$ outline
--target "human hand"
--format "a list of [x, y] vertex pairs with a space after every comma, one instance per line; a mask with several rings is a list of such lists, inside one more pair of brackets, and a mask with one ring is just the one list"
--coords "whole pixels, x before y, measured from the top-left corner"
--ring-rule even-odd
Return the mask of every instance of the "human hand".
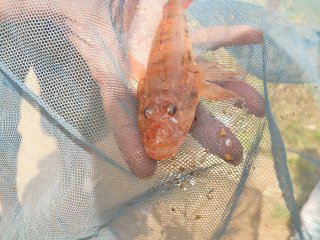
[[[113, 20], [110, 15], [108, 10], [103, 1], [95, 0], [80, 2], [67, 1], [62, 4], [58, 4], [55, 10], [49, 10], [56, 12], [56, 16], [63, 16], [64, 20], [70, 31], [69, 38], [82, 56], [86, 61], [90, 69], [92, 75], [98, 84], [103, 101], [103, 105], [111, 127], [117, 142], [133, 174], [141, 178], [147, 177], [154, 174], [157, 162], [149, 158], [144, 149], [136, 123], [136, 100], [133, 92], [129, 91], [126, 80], [129, 78], [129, 73], [127, 66], [127, 53], [123, 51], [118, 37], [118, 33], [112, 24]], [[196, 114], [197, 119], [194, 123], [191, 132], [196, 139], [213, 154], [225, 159], [230, 155], [232, 159], [231, 164], [237, 164], [241, 160], [243, 151], [242, 146], [230, 129], [225, 126], [219, 121], [208, 113], [204, 107], [200, 105], [197, 109]], [[211, 43], [211, 47], [215, 48], [229, 45], [259, 43], [259, 38], [252, 38], [252, 29], [246, 32], [242, 30], [245, 28], [237, 26], [233, 28], [232, 41], [227, 38], [215, 38], [207, 37], [206, 43]], [[254, 106], [246, 106], [249, 113], [258, 116], [264, 108], [256, 92], [248, 85], [243, 83], [240, 89], [235, 84], [229, 83], [221, 83], [224, 88], [232, 90], [236, 92], [244, 98], [254, 95], [253, 99], [257, 99], [260, 101], [248, 101], [251, 102], [258, 102]], [[123, 31], [128, 30], [136, 8], [133, 1], [124, 8], [129, 10], [122, 17], [126, 19]], [[218, 29], [211, 28], [209, 31], [202, 30], [204, 36], [214, 36]], [[204, 43], [205, 38], [196, 39], [201, 34], [191, 34], [195, 39], [192, 39], [195, 44]], [[219, 31], [226, 31], [230, 30], [230, 26], [220, 26]], [[223, 128], [225, 138], [216, 138]], [[230, 139], [232, 143], [232, 147], [225, 143], [225, 139]], [[151, 21], [157, 22], [157, 19], [150, 13]], [[39, 13], [43, 10], [39, 10], [29, 14], [30, 15]], [[161, 10], [161, 5], [157, 11]], [[151, 26], [152, 22], [147, 22]], [[114, 7], [116, 8], [115, 0]]]

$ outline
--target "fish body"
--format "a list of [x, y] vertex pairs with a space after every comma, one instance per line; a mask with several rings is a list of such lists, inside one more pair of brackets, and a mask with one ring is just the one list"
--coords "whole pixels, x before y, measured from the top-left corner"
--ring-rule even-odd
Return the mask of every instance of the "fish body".
[[163, 12], [163, 16], [157, 30], [153, 42], [148, 61], [145, 77], [139, 80], [137, 95], [139, 103], [138, 108], [138, 122], [147, 154], [152, 158], [158, 160], [163, 160], [168, 158], [175, 154], [182, 144], [193, 122], [196, 108], [199, 100], [198, 83], [197, 78], [193, 72], [195, 67], [191, 44], [188, 34], [185, 18], [183, 12], [183, 5], [185, 1], [177, 0], [170, 0], [164, 7]]
[[[244, 76], [242, 72], [231, 71], [218, 63], [205, 61], [195, 63], [194, 57], [192, 53], [192, 45], [188, 32], [184, 9], [190, 4], [192, 0], [168, 0], [163, 9], [163, 15], [155, 34], [148, 59], [146, 71], [142, 65], [130, 57], [133, 75], [139, 80], [137, 89], [138, 109], [138, 124], [147, 154], [154, 160], [165, 160], [176, 154], [183, 143], [193, 123], [198, 102], [200, 96], [212, 100], [224, 100], [233, 99], [238, 107], [245, 109], [250, 113], [258, 117], [264, 117], [263, 99], [259, 93], [247, 83], [241, 80]], [[228, 131], [209, 141], [202, 141], [203, 145], [214, 150], [213, 152], [228, 161], [242, 158], [242, 146], [228, 129], [223, 127], [222, 132]], [[206, 135], [213, 136], [212, 129]], [[228, 144], [232, 140], [233, 144]]]

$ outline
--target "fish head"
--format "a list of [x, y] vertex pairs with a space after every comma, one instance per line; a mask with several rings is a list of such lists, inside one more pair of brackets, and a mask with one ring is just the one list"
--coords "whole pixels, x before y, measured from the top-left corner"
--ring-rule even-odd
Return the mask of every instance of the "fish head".
[[156, 97], [150, 98], [146, 101], [140, 104], [139, 119], [139, 127], [142, 135], [145, 148], [148, 155], [155, 160], [164, 160], [176, 154], [181, 146], [190, 128], [194, 118], [194, 111], [185, 111], [182, 107], [181, 102], [179, 102], [177, 98], [167, 98], [159, 96], [158, 98]]

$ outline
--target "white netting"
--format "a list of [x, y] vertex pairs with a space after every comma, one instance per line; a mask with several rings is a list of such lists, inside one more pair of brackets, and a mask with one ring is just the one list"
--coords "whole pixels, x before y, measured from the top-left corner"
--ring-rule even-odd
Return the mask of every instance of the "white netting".
[[[150, 159], [144, 150], [137, 123], [136, 83], [131, 78], [130, 56], [146, 67], [152, 42], [163, 13], [164, 0], [152, 1], [145, 0], [73, 1], [0, 0], [0, 196], [1, 204], [0, 239], [286, 239], [290, 236], [307, 237], [319, 234], [319, 217], [302, 219], [302, 230], [299, 211], [319, 178], [319, 162], [320, 126], [317, 120], [319, 116], [319, 28], [316, 8], [318, 2], [276, 1], [224, 1], [194, 0], [185, 12], [194, 54], [198, 62], [220, 63], [230, 70], [240, 70], [246, 73], [239, 83], [221, 81], [216, 84], [243, 96], [241, 101], [211, 101], [201, 98], [193, 125], [179, 152], [169, 160], [158, 162]], [[231, 157], [224, 149], [231, 144], [234, 148]], [[315, 205], [311, 199], [305, 210]], [[302, 179], [301, 170], [308, 179]]]

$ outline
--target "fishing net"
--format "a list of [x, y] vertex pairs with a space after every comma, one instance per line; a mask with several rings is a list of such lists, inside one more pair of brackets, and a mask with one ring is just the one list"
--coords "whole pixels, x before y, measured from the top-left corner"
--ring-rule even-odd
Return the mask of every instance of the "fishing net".
[[[197, 110], [198, 117], [178, 153], [167, 161], [156, 162], [146, 157], [137, 125], [136, 83], [130, 76], [129, 53], [139, 62], [146, 66], [152, 41], [163, 12], [164, 0], [152, 1], [145, 0], [137, 1], [114, 0], [106, 1], [32, 0], [18, 1], [0, 0], [0, 189], [1, 209], [0, 232], [1, 239], [289, 239], [319, 239], [320, 213], [314, 210], [319, 201], [319, 188], [315, 188], [319, 179], [320, 110], [319, 97], [319, 3], [315, 1], [232, 1], [194, 0], [185, 12], [195, 57], [204, 61], [219, 63], [231, 71], [240, 70], [246, 73], [242, 81], [246, 82], [263, 97], [265, 114], [256, 114], [245, 109], [255, 104], [248, 93], [246, 107], [231, 101], [210, 101], [202, 97]], [[220, 154], [221, 147], [239, 142], [238, 162]], [[242, 26], [249, 31], [222, 30], [221, 26]]]

